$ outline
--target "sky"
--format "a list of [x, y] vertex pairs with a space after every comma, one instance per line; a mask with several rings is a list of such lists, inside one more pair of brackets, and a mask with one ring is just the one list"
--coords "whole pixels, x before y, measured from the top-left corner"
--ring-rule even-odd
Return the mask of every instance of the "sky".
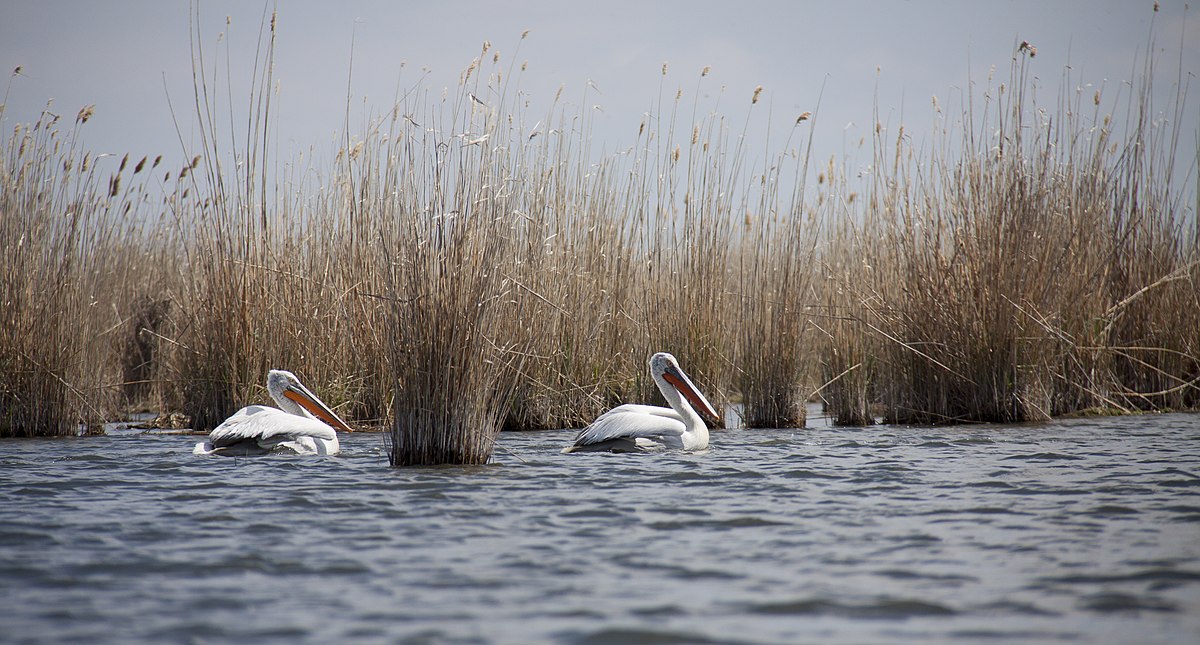
[[[818, 159], [851, 152], [875, 125], [874, 109], [886, 129], [903, 125], [918, 146], [933, 124], [932, 96], [953, 109], [974, 86], [987, 86], [990, 69], [1005, 78], [1021, 40], [1037, 46], [1037, 57], [1028, 63], [1050, 108], [1063, 85], [1088, 97], [1101, 87], [1106, 101], [1124, 100], [1151, 50], [1157, 57], [1156, 104], [1171, 121], [1169, 99], [1200, 71], [1200, 7], [1174, 0], [1148, 1], [941, 0], [814, 2], [613, 1], [581, 3], [550, 0], [402, 2], [280, 0], [278, 6], [272, 134], [279, 155], [335, 149], [349, 110], [352, 132], [360, 131], [363, 120], [389, 111], [398, 93], [419, 84], [433, 92], [453, 88], [486, 39], [503, 59], [527, 63], [519, 85], [533, 105], [548, 105], [561, 86], [567, 103], [592, 114], [595, 147], [610, 152], [631, 145], [644, 114], [652, 110], [661, 90], [696, 94], [702, 110], [717, 111], [739, 122], [747, 117], [754, 87], [764, 87], [754, 118], [775, 133], [787, 132], [802, 111], [817, 112], [812, 134]], [[22, 69], [8, 80], [3, 129], [34, 121], [50, 99], [55, 113], [71, 119], [84, 105], [96, 105], [82, 135], [85, 146], [98, 153], [187, 157], [196, 149], [189, 27], [195, 11], [206, 58], [228, 46], [231, 96], [245, 103], [263, 15], [276, 5], [244, 1], [120, 0], [0, 0], [0, 70]], [[1200, 119], [1199, 86], [1192, 87], [1181, 128], [1184, 161], [1194, 163]], [[708, 65], [712, 72], [700, 82], [700, 71]]]

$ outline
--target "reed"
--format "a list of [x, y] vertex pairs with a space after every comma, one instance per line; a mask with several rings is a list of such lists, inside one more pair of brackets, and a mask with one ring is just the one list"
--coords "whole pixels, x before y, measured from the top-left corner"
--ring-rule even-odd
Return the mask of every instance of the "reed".
[[[489, 140], [507, 136], [503, 83], [495, 78], [472, 82], [472, 74], [486, 75], [487, 42], [464, 76], [459, 97], [444, 110], [428, 109], [424, 118], [429, 127], [389, 139], [380, 174], [360, 173], [365, 186], [374, 181], [387, 186], [365, 202], [362, 216], [373, 224], [382, 253], [389, 336], [388, 373], [395, 385], [387, 454], [393, 466], [451, 463], [476, 464], [488, 462], [505, 418], [521, 363], [527, 298], [517, 290], [524, 258], [525, 222], [511, 186], [517, 179], [516, 164], [508, 149]], [[391, 131], [405, 126], [393, 111]], [[367, 139], [363, 148], [371, 158], [375, 142]], [[485, 103], [479, 96], [488, 96], [493, 103]]]
[[737, 297], [731, 313], [732, 343], [736, 349], [736, 387], [742, 396], [742, 418], [747, 427], [802, 427], [806, 420], [805, 404], [813, 389], [815, 353], [811, 334], [817, 327], [812, 322], [817, 313], [815, 281], [817, 253], [821, 228], [817, 210], [807, 203], [806, 195], [811, 157], [811, 139], [795, 148], [790, 147], [798, 132], [816, 126], [808, 111], [797, 118], [778, 157], [765, 157], [757, 183], [757, 202], [741, 205], [743, 217], [735, 278]]
[[357, 420], [374, 420], [386, 415], [383, 394], [363, 383], [378, 378], [384, 344], [379, 328], [381, 305], [352, 297], [362, 289], [364, 277], [354, 272], [373, 265], [372, 250], [361, 248], [360, 232], [342, 212], [352, 202], [339, 180], [331, 186], [310, 184], [303, 166], [278, 166], [270, 154], [271, 95], [277, 16], [265, 13], [258, 31], [261, 56], [255, 62], [244, 98], [235, 94], [219, 50], [209, 53], [195, 19], [192, 34], [195, 119], [200, 141], [189, 162], [175, 174], [170, 206], [184, 232], [180, 249], [184, 276], [172, 297], [180, 324], [172, 344], [171, 374], [179, 387], [179, 398], [194, 430], [209, 431], [240, 406], [261, 397], [262, 375], [271, 368], [286, 367], [302, 375], [340, 415]]
[[[872, 355], [871, 385], [834, 393], [838, 415], [853, 423], [863, 422], [867, 400], [879, 400], [889, 421], [919, 423], [1037, 420], [1093, 408], [1123, 411], [1187, 407], [1194, 396], [1195, 344], [1173, 331], [1196, 329], [1195, 291], [1186, 284], [1195, 271], [1196, 245], [1180, 228], [1165, 172], [1145, 172], [1166, 157], [1166, 139], [1150, 146], [1148, 89], [1143, 89], [1122, 143], [1114, 142], [1111, 118], [1095, 110], [1088, 121], [1081, 97], [1060, 99], [1059, 113], [1047, 119], [1032, 95], [1029, 48], [1017, 53], [1008, 81], [991, 90], [983, 106], [965, 109], [960, 123], [978, 125], [955, 134], [945, 130], [930, 160], [915, 157], [899, 135], [891, 146], [877, 133], [874, 154], [876, 176], [863, 214], [848, 218], [862, 224], [862, 233], [841, 232], [834, 253], [862, 259], [863, 269], [845, 270], [836, 284], [851, 300], [843, 309], [865, 341], [834, 338], [826, 352], [829, 370], [850, 369], [844, 356]], [[1124, 320], [1125, 308], [1145, 297], [1162, 298], [1157, 320]], [[873, 349], [855, 353], [854, 342]]]
[[871, 175], [854, 178], [847, 159], [810, 160], [813, 113], [801, 115], [776, 149], [749, 149], [747, 134], [770, 89], [739, 98], [745, 121], [700, 108], [705, 69], [689, 96], [664, 66], [660, 93], [629, 147], [609, 155], [593, 149], [590, 115], [557, 98], [534, 113], [521, 89], [518, 60], [485, 43], [454, 87], [438, 93], [416, 82], [389, 111], [341, 134], [327, 163], [316, 150], [284, 163], [269, 154], [275, 15], [264, 14], [250, 89], [239, 96], [219, 71], [230, 67], [193, 30], [194, 114], [201, 140], [182, 163], [107, 159], [103, 173], [78, 141], [86, 112], [60, 134], [51, 113], [4, 143], [0, 252], [4, 253], [0, 401], [4, 434], [68, 433], [132, 407], [183, 410], [196, 430], [209, 430], [239, 406], [261, 398], [262, 373], [278, 366], [296, 371], [346, 419], [386, 427], [389, 459], [395, 465], [487, 462], [499, 430], [580, 426], [619, 402], [662, 403], [644, 366], [653, 351], [672, 351], [715, 404], [739, 399], [748, 426], [802, 426], [807, 398], [822, 399], [837, 423], [1019, 421], [1094, 410], [1184, 409], [1200, 406], [1200, 258], [1197, 231], [1166, 164], [1178, 140], [1154, 124], [1147, 85], [1121, 103], [1073, 94], [1050, 110], [1035, 101], [1028, 47], [1017, 52], [1008, 78], [952, 118], [938, 112], [938, 134], [922, 149], [881, 122], [870, 140]]
[[[79, 315], [77, 257], [72, 242], [85, 214], [78, 209], [67, 210], [72, 197], [61, 190], [46, 190], [63, 185], [55, 180], [57, 154], [61, 148], [58, 118], [48, 107], [33, 126], [16, 128], [6, 141], [1, 161], [4, 179], [0, 194], [0, 253], [3, 257], [2, 289], [0, 359], [0, 436], [64, 435], [79, 434], [79, 424], [89, 411], [69, 383], [82, 341], [66, 316]], [[71, 154], [69, 166], [79, 162]]]
[[146, 187], [148, 162], [92, 156], [82, 143], [86, 123], [95, 114], [92, 105], [80, 109], [72, 122], [64, 120], [48, 104], [34, 123], [15, 125], [0, 154], [0, 275], [0, 407], [0, 436], [72, 435], [102, 431], [101, 423], [120, 410], [117, 330], [125, 328], [129, 297], [125, 291], [138, 267], [141, 216], [152, 206]]
[[[188, 277], [181, 285], [181, 315], [187, 323], [181, 337], [175, 367], [181, 387], [182, 408], [196, 431], [210, 431], [249, 399], [251, 383], [259, 381], [267, 368], [266, 353], [276, 345], [276, 338], [263, 316], [263, 304], [269, 296], [262, 272], [248, 268], [264, 266], [269, 233], [258, 209], [266, 207], [255, 177], [267, 169], [258, 131], [269, 114], [253, 114], [245, 126], [234, 126], [234, 97], [216, 89], [230, 85], [219, 81], [214, 70], [220, 69], [219, 51], [207, 61], [197, 15], [191, 23], [194, 115], [200, 140], [189, 161], [176, 172], [178, 199], [175, 205], [187, 229], [185, 271]], [[256, 59], [253, 74], [255, 85], [250, 92], [250, 105], [264, 92], [261, 83], [269, 74], [272, 49], [268, 47], [266, 72]]]

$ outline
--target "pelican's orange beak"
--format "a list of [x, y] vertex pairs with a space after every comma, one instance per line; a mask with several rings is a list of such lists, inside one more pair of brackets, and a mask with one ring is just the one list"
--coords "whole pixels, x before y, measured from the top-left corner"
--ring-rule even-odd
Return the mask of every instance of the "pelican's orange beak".
[[293, 389], [284, 390], [284, 396], [300, 405], [316, 417], [337, 430], [345, 432], [354, 432], [351, 428], [320, 400], [306, 392]]
[[695, 410], [706, 416], [712, 421], [719, 425], [722, 421], [720, 416], [711, 405], [683, 374], [676, 372], [672, 368], [663, 373], [663, 378], [674, 387], [688, 400]]

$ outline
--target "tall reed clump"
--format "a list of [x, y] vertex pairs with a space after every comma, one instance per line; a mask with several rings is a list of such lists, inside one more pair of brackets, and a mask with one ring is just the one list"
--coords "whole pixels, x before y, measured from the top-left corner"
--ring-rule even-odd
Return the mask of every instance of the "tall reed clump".
[[389, 460], [393, 466], [443, 464], [479, 464], [488, 462], [506, 414], [519, 369], [518, 343], [522, 312], [510, 278], [513, 268], [511, 219], [495, 204], [473, 204], [455, 199], [446, 206], [459, 206], [438, 212], [409, 213], [396, 229], [391, 241], [389, 286], [390, 312], [388, 329], [392, 330], [390, 372], [395, 380], [394, 419], [389, 436]]
[[[261, 56], [255, 61], [246, 103], [213, 88], [232, 85], [210, 70], [221, 68], [219, 55], [207, 59], [198, 27], [192, 32], [195, 111], [200, 139], [198, 153], [176, 174], [171, 206], [184, 230], [185, 279], [177, 287], [179, 325], [170, 370], [181, 385], [182, 406], [194, 430], [208, 431], [240, 406], [261, 399], [261, 384], [269, 368], [293, 370], [338, 411], [351, 420], [383, 417], [386, 407], [381, 395], [364, 382], [379, 375], [375, 358], [384, 348], [383, 339], [370, 331], [379, 326], [379, 302], [355, 297], [371, 276], [355, 273], [376, 264], [372, 249], [363, 247], [344, 210], [352, 201], [341, 187], [284, 183], [295, 176], [279, 172], [270, 156], [271, 92], [277, 16], [267, 14], [258, 32]], [[314, 188], [317, 196], [288, 193]], [[239, 126], [233, 114], [246, 115]]]
[[[374, 225], [374, 239], [363, 240], [382, 249], [384, 293], [388, 302], [389, 374], [394, 383], [388, 453], [392, 466], [487, 463], [510, 405], [527, 339], [526, 322], [537, 315], [525, 306], [530, 300], [517, 289], [525, 273], [527, 222], [518, 205], [519, 181], [513, 152], [504, 144], [512, 140], [500, 68], [483, 64], [491, 45], [486, 42], [479, 56], [464, 73], [458, 97], [440, 108], [425, 104], [422, 129], [399, 119], [399, 105], [393, 113], [389, 138], [365, 142], [360, 154], [385, 159], [375, 175], [362, 173], [363, 217]], [[486, 81], [479, 80], [487, 68], [494, 71]], [[422, 92], [414, 101], [426, 100]]]
[[220, 125], [228, 118], [230, 130], [234, 130], [234, 96], [221, 94], [217, 74], [208, 70], [220, 68], [216, 57], [206, 62], [198, 15], [193, 17], [191, 37], [195, 118], [200, 139], [199, 152], [177, 173], [177, 180], [185, 185], [179, 206], [188, 234], [185, 245], [188, 278], [180, 298], [187, 325], [183, 330], [176, 368], [182, 391], [183, 410], [195, 431], [209, 431], [249, 399], [252, 384], [259, 382], [267, 370], [267, 348], [277, 341], [263, 323], [276, 312], [269, 311], [271, 295], [264, 280], [270, 231], [267, 222], [266, 184], [270, 169], [265, 153], [275, 24], [272, 16], [263, 62], [255, 59], [245, 131], [228, 131]]
[[[840, 238], [848, 255], [860, 257], [872, 270], [839, 283], [863, 311], [854, 315], [861, 335], [874, 336], [878, 352], [873, 395], [884, 404], [886, 419], [899, 422], [1023, 421], [1094, 408], [1123, 410], [1185, 406], [1194, 384], [1196, 310], [1194, 306], [1195, 244], [1180, 229], [1170, 187], [1158, 182], [1171, 173], [1151, 170], [1164, 156], [1163, 139], [1153, 145], [1146, 90], [1132, 109], [1124, 143], [1115, 140], [1110, 117], [1100, 114], [1101, 96], [1097, 91], [1090, 120], [1079, 96], [1062, 102], [1054, 119], [1038, 109], [1031, 77], [1031, 48], [1018, 50], [1009, 81], [990, 91], [982, 108], [967, 107], [958, 149], [947, 137], [937, 141], [933, 159], [914, 158], [898, 136], [893, 149], [876, 136], [874, 181], [862, 236]], [[843, 400], [848, 409], [862, 404]]]
[[121, 377], [115, 358], [116, 330], [124, 327], [125, 289], [143, 241], [136, 223], [148, 202], [144, 171], [149, 160], [99, 158], [86, 151], [81, 141], [85, 124], [94, 115], [94, 106], [81, 108], [68, 128], [60, 125], [62, 119], [47, 106], [32, 125], [17, 125], [3, 144], [0, 168], [0, 329], [0, 436], [70, 435], [101, 431], [101, 423], [118, 414]]
[[76, 435], [83, 420], [95, 417], [87, 394], [78, 389], [78, 369], [86, 340], [78, 322], [86, 313], [80, 298], [84, 240], [88, 237], [88, 201], [96, 194], [93, 158], [72, 148], [80, 127], [91, 115], [91, 107], [81, 110], [71, 130], [64, 136], [57, 127], [59, 118], [47, 108], [32, 126], [17, 126], [5, 141], [0, 161], [0, 267], [0, 397], [0, 436]]
[[[1158, 112], [1151, 102], [1156, 61], [1148, 56], [1139, 82], [1127, 97], [1123, 125], [1108, 115], [1091, 119], [1100, 122], [1102, 135], [1095, 145], [1104, 145], [1113, 160], [1111, 170], [1103, 175], [1103, 188], [1108, 199], [1104, 265], [1103, 309], [1086, 331], [1076, 331], [1073, 335], [1088, 341], [1072, 343], [1073, 353], [1096, 356], [1107, 382], [1105, 391], [1093, 405], [1122, 410], [1194, 409], [1200, 405], [1200, 214], [1194, 209], [1188, 217], [1179, 187], [1172, 184], [1175, 177], [1175, 151], [1180, 143], [1179, 124], [1187, 110], [1184, 88], [1178, 90], [1171, 105]], [[1101, 97], [1098, 91], [1093, 100], [1098, 111]], [[1113, 131], [1124, 131], [1124, 137], [1113, 137]], [[1198, 171], [1193, 165], [1191, 179]], [[1200, 163], [1200, 147], [1195, 162]]]
[[[875, 290], [875, 263], [882, 249], [871, 245], [878, 226], [876, 218], [883, 204], [873, 198], [870, 208], [864, 208], [846, 173], [832, 157], [818, 173], [815, 209], [820, 220], [826, 223], [824, 240], [819, 246], [815, 269], [820, 309], [809, 321], [817, 331], [815, 335], [821, 384], [815, 392], [828, 416], [835, 425], [864, 426], [874, 423], [873, 405], [879, 400], [874, 386], [877, 358], [882, 355], [883, 333], [878, 331], [879, 318], [874, 312], [881, 306], [880, 296]], [[875, 251], [868, 256], [867, 248]]]
[[[743, 218], [735, 281], [736, 301], [730, 312], [736, 370], [735, 384], [742, 395], [742, 419], [747, 427], [802, 427], [806, 420], [805, 402], [811, 391], [801, 388], [805, 383], [811, 386], [813, 355], [811, 339], [814, 296], [813, 282], [819, 226], [815, 209], [805, 203], [805, 190], [812, 144], [799, 151], [790, 149], [791, 139], [812, 113], [799, 115], [779, 157], [767, 161], [757, 178], [758, 202], [742, 204]], [[779, 194], [785, 185], [790, 187], [790, 194]], [[790, 165], [794, 173], [789, 177], [783, 173]]]

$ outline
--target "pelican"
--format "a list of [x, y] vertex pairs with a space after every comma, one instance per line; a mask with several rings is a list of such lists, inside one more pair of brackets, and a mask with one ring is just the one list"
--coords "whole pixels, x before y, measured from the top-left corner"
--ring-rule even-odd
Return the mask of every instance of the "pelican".
[[194, 454], [250, 455], [265, 454], [277, 448], [288, 449], [298, 454], [335, 455], [341, 450], [335, 429], [351, 433], [351, 428], [318, 398], [305, 387], [293, 373], [282, 370], [270, 370], [267, 380], [267, 390], [279, 408], [256, 405], [245, 406], [223, 422], [211, 432], [207, 441], [195, 444]]
[[682, 370], [674, 356], [661, 351], [649, 359], [649, 372], [671, 407], [625, 404], [607, 411], [580, 432], [572, 446], [565, 448], [562, 452], [607, 451], [620, 452], [641, 451], [658, 448], [670, 448], [686, 450], [701, 450], [707, 447], [709, 438], [708, 428], [697, 410], [719, 424], [719, 415]]

